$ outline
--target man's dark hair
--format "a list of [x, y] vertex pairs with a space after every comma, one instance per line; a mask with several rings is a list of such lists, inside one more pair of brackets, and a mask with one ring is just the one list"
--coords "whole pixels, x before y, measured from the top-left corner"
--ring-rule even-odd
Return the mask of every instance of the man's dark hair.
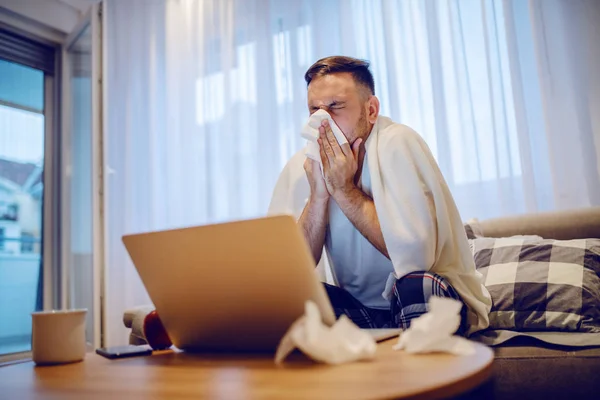
[[369, 61], [342, 56], [331, 56], [319, 60], [310, 67], [305, 74], [305, 80], [308, 86], [314, 78], [331, 74], [340, 73], [350, 73], [352, 76], [356, 84], [364, 87], [369, 90], [371, 95], [375, 95], [374, 80], [369, 68]]

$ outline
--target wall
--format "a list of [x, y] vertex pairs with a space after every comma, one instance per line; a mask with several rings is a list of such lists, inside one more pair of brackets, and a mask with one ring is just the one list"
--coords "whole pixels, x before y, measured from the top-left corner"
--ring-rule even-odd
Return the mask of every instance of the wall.
[[57, 0], [0, 0], [0, 6], [12, 12], [67, 34], [74, 28], [82, 14], [80, 10], [64, 2]]

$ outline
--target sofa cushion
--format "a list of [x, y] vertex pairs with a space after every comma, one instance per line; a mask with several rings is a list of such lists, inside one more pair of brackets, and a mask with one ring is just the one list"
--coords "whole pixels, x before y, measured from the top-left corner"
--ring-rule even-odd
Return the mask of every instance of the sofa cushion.
[[596, 333], [592, 332], [553, 331], [549, 330], [537, 331], [521, 331], [511, 330], [486, 329], [486, 330], [477, 332], [469, 337], [471, 339], [490, 346], [496, 346], [503, 345], [507, 343], [512, 344], [527, 339], [532, 340], [536, 340], [547, 345], [566, 346], [573, 348], [600, 347], [600, 335]]
[[484, 277], [484, 283], [491, 295], [493, 303], [490, 315], [490, 329], [498, 329], [524, 331], [542, 331], [546, 330], [563, 331], [600, 332], [600, 239], [585, 239], [565, 241], [551, 240], [541, 240], [529, 237], [514, 237], [512, 238], [478, 238], [471, 240], [472, 249], [477, 267]]

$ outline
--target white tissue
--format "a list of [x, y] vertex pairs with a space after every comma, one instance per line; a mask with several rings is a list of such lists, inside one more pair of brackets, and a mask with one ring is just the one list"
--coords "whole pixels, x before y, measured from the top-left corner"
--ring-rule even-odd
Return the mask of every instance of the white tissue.
[[324, 325], [317, 305], [311, 301], [307, 301], [305, 307], [305, 314], [293, 323], [280, 342], [275, 357], [275, 363], [280, 364], [296, 347], [315, 361], [330, 364], [340, 364], [365, 359], [372, 359], [376, 351], [376, 343], [371, 335], [363, 331], [344, 315], [331, 327]]
[[469, 355], [474, 353], [475, 349], [473, 343], [462, 337], [453, 335], [460, 325], [460, 311], [463, 303], [453, 299], [434, 296], [429, 300], [429, 311], [425, 314], [413, 320], [410, 327], [400, 335], [398, 342], [394, 347], [395, 350], [403, 349], [408, 353], [420, 353], [445, 352], [460, 355]]
[[310, 116], [306, 124], [302, 129], [301, 136], [307, 140], [307, 143], [305, 151], [306, 156], [320, 163], [321, 165], [320, 149], [317, 140], [320, 135], [318, 130], [323, 120], [327, 119], [334, 135], [340, 145], [348, 143], [347, 139], [330, 115], [325, 110], [319, 109]]

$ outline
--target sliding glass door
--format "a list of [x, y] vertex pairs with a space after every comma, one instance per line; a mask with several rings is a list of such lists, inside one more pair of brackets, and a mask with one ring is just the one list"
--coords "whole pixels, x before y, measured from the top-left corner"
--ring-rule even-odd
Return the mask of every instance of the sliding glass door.
[[65, 41], [58, 43], [0, 24], [0, 362], [27, 357], [31, 347], [31, 311], [86, 307], [88, 313], [86, 336], [91, 347], [99, 347], [101, 343], [102, 225], [101, 65], [101, 3], [94, 3]]

